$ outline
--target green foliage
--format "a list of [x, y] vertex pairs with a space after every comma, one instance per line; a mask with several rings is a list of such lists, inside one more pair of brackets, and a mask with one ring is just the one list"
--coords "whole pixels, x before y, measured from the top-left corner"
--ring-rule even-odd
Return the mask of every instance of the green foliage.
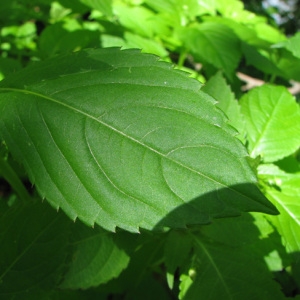
[[[179, 71], [171, 70], [169, 64], [158, 62], [154, 56], [142, 55], [133, 50], [124, 51], [103, 49], [83, 51], [37, 64], [3, 81], [1, 85], [0, 108], [3, 114], [1, 121], [1, 134], [14, 158], [23, 163], [31, 181], [45, 198], [57, 209], [61, 207], [71, 219], [78, 218], [90, 225], [96, 223], [104, 228], [114, 231], [116, 226], [132, 231], [138, 231], [139, 227], [150, 229], [163, 226], [178, 228], [193, 224], [207, 224], [212, 217], [236, 216], [241, 211], [252, 211], [275, 212], [253, 185], [256, 180], [247, 161], [245, 148], [232, 136], [233, 130], [225, 124], [224, 116], [214, 107], [213, 100], [199, 90], [200, 84]], [[171, 212], [171, 217], [164, 218]], [[63, 71], [57, 69], [58, 64]]]
[[[300, 296], [300, 191], [299, 137], [300, 127], [300, 108], [296, 98], [289, 91], [290, 84], [300, 79], [299, 33], [287, 38], [283, 31], [268, 23], [267, 19], [245, 10], [241, 1], [152, 0], [60, 1], [37, 0], [34, 5], [29, 1], [8, 1], [0, 4], [1, 29], [0, 34], [0, 136], [1, 142], [0, 173], [2, 182], [0, 208], [0, 299], [7, 299], [228, 299], [285, 299]], [[248, 91], [255, 83], [264, 84]]]

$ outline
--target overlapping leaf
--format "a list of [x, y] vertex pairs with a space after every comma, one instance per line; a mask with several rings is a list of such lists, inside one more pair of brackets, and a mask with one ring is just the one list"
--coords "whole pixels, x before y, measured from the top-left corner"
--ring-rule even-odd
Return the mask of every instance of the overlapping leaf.
[[194, 247], [195, 255], [185, 267], [181, 269], [180, 299], [199, 299], [199, 295], [206, 299], [228, 299], [232, 300], [245, 299], [285, 299], [280, 290], [280, 286], [272, 279], [272, 275], [269, 271], [264, 261], [263, 257], [274, 250], [275, 244], [266, 237], [264, 241], [258, 239], [259, 232], [253, 223], [251, 216], [244, 215], [236, 220], [232, 218], [216, 220], [212, 225], [203, 227], [199, 233], [190, 234]]
[[103, 230], [98, 227], [93, 229], [87, 227], [79, 223], [73, 229], [74, 235], [73, 233], [72, 243], [74, 247], [74, 253], [72, 261], [69, 266], [69, 271], [65, 274], [64, 279], [60, 287], [66, 289], [85, 289], [97, 286], [106, 282], [118, 276], [127, 266], [129, 262], [129, 257], [125, 251], [117, 246], [112, 235]]
[[88, 50], [58, 57], [30, 67], [1, 82], [0, 89], [1, 135], [15, 158], [23, 163], [32, 182], [36, 184], [38, 191], [56, 208], [60, 207], [73, 219], [79, 218], [89, 225], [96, 223], [112, 231], [117, 226], [135, 232], [140, 227], [151, 229], [157, 226], [183, 227], [191, 223], [201, 224], [209, 222], [211, 218], [237, 215], [242, 211], [252, 210], [275, 214], [273, 206], [268, 202], [255, 186], [256, 178], [247, 162], [245, 147], [232, 135], [236, 133], [227, 124], [224, 115], [215, 107], [213, 99], [199, 90], [199, 83], [180, 71], [173, 70], [169, 64], [157, 61], [157, 57], [142, 54], [133, 50], [104, 49], [100, 50]]
[[271, 164], [269, 165], [261, 165], [259, 168], [259, 176], [266, 185], [266, 194], [270, 200], [274, 203], [280, 212], [280, 215], [275, 218], [269, 218], [282, 236], [286, 247], [289, 252], [300, 252], [300, 243], [299, 239], [300, 233], [300, 173], [287, 173], [279, 169], [277, 166]]
[[228, 27], [222, 24], [210, 22], [202, 23], [188, 28], [178, 29], [178, 33], [179, 37], [182, 41], [184, 47], [188, 49], [195, 58], [202, 63], [208, 63], [221, 70], [231, 79], [241, 57], [240, 44], [238, 39], [234, 32]]
[[286, 88], [267, 85], [261, 87], [254, 89], [242, 97], [241, 101], [242, 113], [245, 117], [247, 134], [249, 145], [249, 149], [252, 157], [261, 156], [265, 162], [270, 162], [278, 160], [295, 152], [300, 147], [300, 111], [299, 106]]
[[225, 112], [229, 120], [229, 124], [238, 130], [240, 134], [238, 136], [242, 141], [244, 137], [244, 128], [245, 126], [244, 121], [240, 112], [240, 108], [239, 104], [235, 98], [235, 96], [231, 90], [230, 86], [226, 83], [225, 79], [219, 71], [215, 76], [211, 77], [208, 81], [203, 87], [202, 90], [207, 93], [213, 97], [218, 101], [217, 106], [222, 109], [223, 112]]
[[69, 229], [70, 221], [61, 213], [59, 214], [46, 204], [38, 203], [24, 207], [16, 205], [12, 208], [4, 213], [0, 218], [0, 299], [43, 299], [55, 288], [59, 281], [64, 270], [65, 261], [67, 257], [66, 248], [68, 244]]

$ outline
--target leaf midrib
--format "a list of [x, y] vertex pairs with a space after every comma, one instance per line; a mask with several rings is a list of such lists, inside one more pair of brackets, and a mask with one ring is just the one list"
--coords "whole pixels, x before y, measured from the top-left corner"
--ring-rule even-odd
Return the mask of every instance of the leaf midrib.
[[[149, 146], [139, 141], [132, 137], [127, 135], [121, 131], [85, 112], [69, 105], [59, 101], [53, 98], [33, 91], [20, 89], [16, 88], [1, 88], [2, 91], [17, 92], [17, 93], [30, 94], [34, 96], [42, 98], [62, 106], [81, 114], [97, 122], [115, 132], [119, 134], [139, 145], [157, 154], [167, 160], [171, 161], [171, 162], [180, 166], [185, 169], [197, 174], [219, 185], [243, 196], [244, 197], [249, 199], [253, 202], [253, 199], [223, 183], [216, 180], [211, 177], [189, 167], [179, 162], [172, 159], [168, 156]], [[165, 108], [166, 109], [172, 109], [170, 108]]]
[[195, 242], [198, 247], [200, 247], [207, 258], [211, 264], [211, 266], [214, 270], [221, 283], [225, 290], [227, 295], [228, 295], [229, 299], [233, 299], [228, 286], [226, 283], [225, 279], [217, 265], [217, 264], [214, 259], [214, 257], [210, 254], [208, 249], [205, 246], [199, 239], [198, 237], [191, 234], [191, 235]]
[[[264, 111], [262, 106], [261, 105], [261, 101], [258, 101], [258, 105], [260, 109], [261, 113], [262, 111], [265, 117], [266, 115], [266, 121], [260, 131], [255, 125], [255, 123], [253, 123], [255, 129], [258, 133], [260, 132], [259, 138], [256, 140], [253, 146], [253, 148], [251, 152], [251, 156], [257, 155], [257, 147], [258, 149], [261, 145], [262, 141], [264, 141], [265, 138], [266, 140], [266, 134], [268, 133], [270, 124], [272, 124], [273, 123], [274, 115], [276, 115], [281, 103], [280, 103], [282, 99], [283, 95], [281, 92], [281, 95], [278, 101], [277, 105], [275, 105], [269, 117], [268, 119], [268, 117]], [[252, 114], [251, 109], [249, 109], [251, 116]], [[253, 122], [253, 118], [251, 118], [252, 123]]]

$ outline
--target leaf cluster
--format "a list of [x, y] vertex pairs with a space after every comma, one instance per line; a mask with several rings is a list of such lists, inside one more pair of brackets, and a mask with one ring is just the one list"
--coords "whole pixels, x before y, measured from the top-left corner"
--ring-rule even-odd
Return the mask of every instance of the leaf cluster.
[[0, 299], [7, 299], [218, 299], [283, 299], [300, 297], [300, 167], [299, 163], [300, 127], [300, 109], [297, 100], [297, 83], [300, 79], [300, 34], [287, 37], [281, 29], [269, 24], [267, 19], [246, 10], [241, 1], [153, 0], [94, 0], [21, 1], [14, 0], [0, 4], [0, 113], [0, 167], [1, 183], [0, 222]]

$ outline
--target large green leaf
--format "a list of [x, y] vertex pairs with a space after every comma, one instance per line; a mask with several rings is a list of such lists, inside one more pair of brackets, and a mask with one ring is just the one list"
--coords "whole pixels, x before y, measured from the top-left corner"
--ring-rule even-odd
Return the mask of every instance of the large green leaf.
[[245, 118], [247, 135], [249, 144], [249, 148], [252, 158], [260, 155], [265, 162], [270, 162], [278, 160], [295, 152], [300, 147], [300, 109], [293, 96], [283, 87], [269, 85], [265, 85], [252, 90], [241, 98], [241, 111]]
[[71, 219], [78, 218], [91, 225], [96, 223], [109, 230], [115, 230], [116, 226], [132, 231], [138, 231], [139, 227], [151, 229], [157, 226], [183, 227], [192, 223], [200, 224], [210, 222], [211, 218], [238, 215], [242, 211], [260, 211], [268, 213], [276, 213], [273, 207], [257, 189], [255, 176], [247, 161], [247, 153], [241, 142], [232, 136], [236, 132], [230, 127], [221, 111], [215, 107], [214, 100], [200, 90], [199, 81], [188, 78], [186, 73], [172, 69], [170, 64], [161, 62], [154, 56], [140, 53], [134, 50], [104, 49], [100, 50], [88, 50], [58, 57], [32, 66], [1, 82], [0, 89], [1, 135], [15, 158], [23, 163], [31, 181], [36, 185], [39, 192], [57, 209], [61, 207]]

